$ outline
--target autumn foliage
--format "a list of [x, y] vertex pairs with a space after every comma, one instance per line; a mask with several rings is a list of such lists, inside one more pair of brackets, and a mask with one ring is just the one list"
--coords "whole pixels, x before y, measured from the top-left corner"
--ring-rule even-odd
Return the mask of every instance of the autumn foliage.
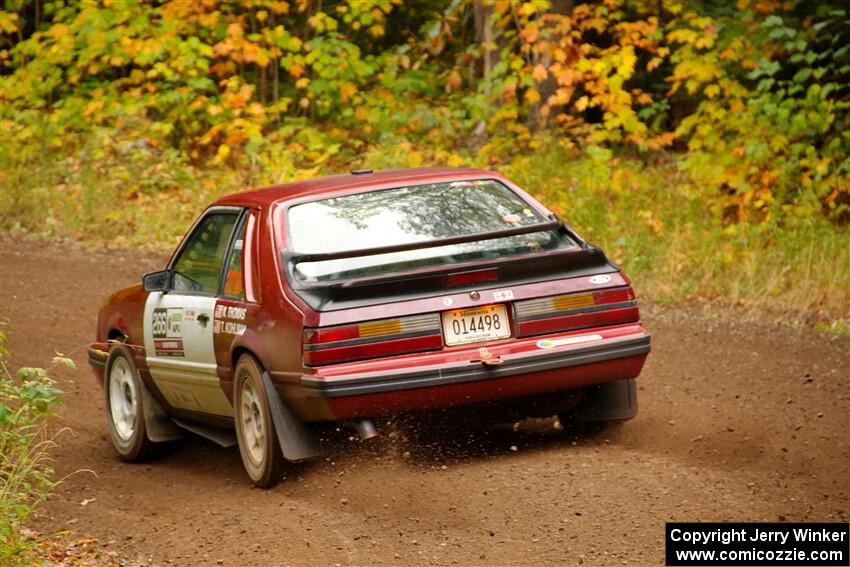
[[825, 3], [741, 0], [735, 5], [697, 4], [675, 0], [497, 1], [352, 0], [325, 5], [319, 0], [78, 1], [7, 0], [0, 16], [4, 143], [25, 144], [45, 136], [55, 148], [70, 151], [95, 128], [107, 128], [111, 139], [178, 151], [192, 162], [231, 165], [293, 163], [302, 169], [352, 161], [368, 147], [388, 137], [435, 150], [428, 160], [462, 162], [474, 151], [478, 160], [497, 164], [509, 152], [532, 148], [536, 131], [553, 131], [577, 153], [590, 143], [639, 154], [665, 149], [687, 152], [681, 164], [712, 193], [730, 221], [760, 222], [772, 216], [823, 214], [836, 221], [848, 220], [850, 32], [848, 14]]
[[816, 320], [850, 319], [850, 248], [847, 244], [850, 196], [850, 16], [838, 3], [765, 0], [693, 2], [681, 0], [150, 0], [2, 0], [0, 17], [0, 226], [123, 246], [172, 247], [203, 206], [219, 195], [244, 188], [363, 167], [471, 166], [499, 169], [518, 181], [622, 263], [656, 298], [717, 297], [818, 314]]

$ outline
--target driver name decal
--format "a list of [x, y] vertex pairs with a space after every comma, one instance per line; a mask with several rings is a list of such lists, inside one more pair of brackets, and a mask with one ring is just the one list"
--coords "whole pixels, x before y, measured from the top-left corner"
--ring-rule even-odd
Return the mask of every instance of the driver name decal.
[[246, 325], [240, 321], [244, 321], [246, 314], [246, 308], [243, 307], [229, 306], [218, 304], [215, 308], [215, 317], [213, 323], [213, 332], [217, 334], [243, 335], [246, 329]]

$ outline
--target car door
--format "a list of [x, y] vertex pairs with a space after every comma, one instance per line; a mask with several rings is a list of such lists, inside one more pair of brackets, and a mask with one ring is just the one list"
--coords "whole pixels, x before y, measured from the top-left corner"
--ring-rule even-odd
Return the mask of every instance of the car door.
[[233, 416], [233, 408], [221, 388], [215, 358], [213, 325], [217, 296], [222, 286], [223, 265], [234, 236], [234, 230], [243, 214], [243, 209], [234, 207], [215, 207], [208, 210], [195, 225], [169, 266], [173, 274], [170, 289], [165, 292], [151, 292], [146, 301], [144, 319], [144, 335], [147, 365], [153, 380], [170, 405], [176, 408], [220, 416]]

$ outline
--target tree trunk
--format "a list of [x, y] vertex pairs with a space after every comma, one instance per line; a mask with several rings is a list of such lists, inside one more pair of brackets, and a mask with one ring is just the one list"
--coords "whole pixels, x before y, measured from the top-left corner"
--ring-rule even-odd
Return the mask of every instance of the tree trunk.
[[[557, 83], [554, 77], [550, 73], [547, 78], [540, 82], [536, 85], [541, 97], [540, 102], [529, 106], [528, 110], [527, 123], [532, 130], [537, 130], [546, 125], [547, 117], [541, 116], [541, 110], [548, 99], [557, 91]], [[570, 14], [574, 6], [574, 0], [553, 0], [551, 7], [546, 13], [565, 16]], [[539, 64], [548, 70], [552, 63], [551, 53], [540, 54], [535, 52], [533, 63], [535, 65]], [[553, 34], [550, 39], [553, 44], [558, 44], [560, 39], [558, 35]], [[550, 110], [550, 115], [556, 110], [553, 106]]]
[[492, 20], [494, 9], [492, 3], [479, 0], [473, 1], [473, 11], [475, 31], [475, 41], [480, 44], [484, 45], [482, 61], [483, 65], [481, 76], [484, 81], [486, 95], [491, 94], [490, 76], [493, 68], [498, 61], [499, 57], [498, 47], [495, 42], [496, 36]]

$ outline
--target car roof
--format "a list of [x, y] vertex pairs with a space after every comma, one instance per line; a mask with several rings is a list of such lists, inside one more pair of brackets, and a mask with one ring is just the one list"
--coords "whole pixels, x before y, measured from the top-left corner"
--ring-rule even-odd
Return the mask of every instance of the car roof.
[[453, 168], [409, 168], [337, 175], [329, 176], [253, 189], [223, 196], [212, 205], [232, 205], [264, 208], [277, 203], [307, 197], [328, 197], [365, 190], [385, 188], [415, 184], [421, 184], [486, 177], [504, 179], [500, 174], [481, 169]]

